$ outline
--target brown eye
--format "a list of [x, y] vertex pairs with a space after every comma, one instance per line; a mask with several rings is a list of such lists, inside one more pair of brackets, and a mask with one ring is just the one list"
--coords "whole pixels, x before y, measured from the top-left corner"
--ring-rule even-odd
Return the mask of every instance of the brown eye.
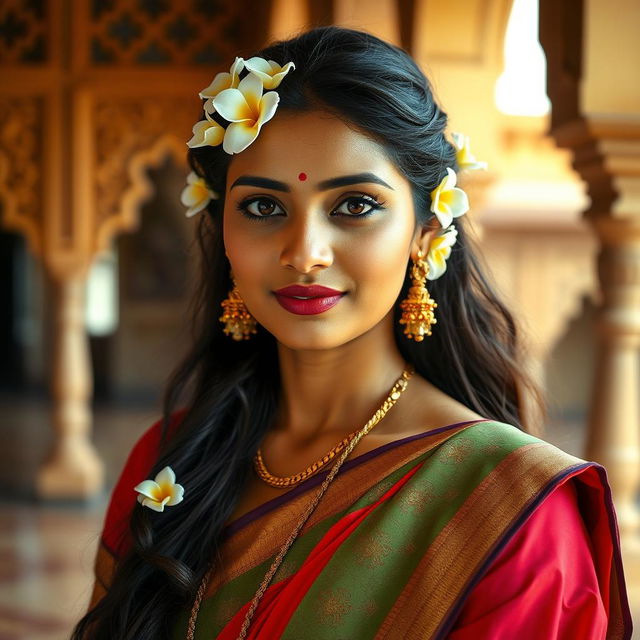
[[254, 198], [242, 202], [238, 205], [238, 209], [246, 216], [256, 218], [268, 218], [279, 214], [284, 213], [280, 206], [276, 202], [269, 198]]
[[274, 208], [274, 203], [262, 200], [257, 202], [257, 208], [258, 212], [262, 215], [267, 215], [273, 212]]
[[353, 200], [348, 202], [347, 207], [348, 211], [353, 214], [359, 214], [363, 212], [365, 207], [364, 203], [361, 201], [353, 201]]
[[380, 202], [373, 198], [362, 195], [364, 196], [350, 197], [345, 199], [334, 212], [340, 215], [348, 217], [364, 217], [373, 213], [377, 210], [383, 208]]

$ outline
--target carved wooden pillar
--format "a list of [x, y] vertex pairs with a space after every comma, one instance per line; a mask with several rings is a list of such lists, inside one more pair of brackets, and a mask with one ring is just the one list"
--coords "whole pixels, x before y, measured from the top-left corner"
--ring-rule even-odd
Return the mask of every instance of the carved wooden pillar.
[[92, 377], [87, 335], [85, 331], [84, 310], [85, 277], [82, 273], [54, 281], [55, 294], [54, 325], [54, 354], [51, 387], [53, 397], [52, 420], [55, 433], [54, 444], [48, 457], [38, 474], [37, 487], [39, 495], [49, 497], [77, 497], [90, 496], [102, 487], [104, 472], [103, 465], [89, 439], [92, 419], [89, 405], [92, 388]]
[[50, 0], [38, 3], [12, 2], [0, 3], [0, 59], [0, 198], [3, 204], [1, 224], [26, 234], [30, 249], [41, 259], [56, 291], [51, 316], [54, 327], [54, 362], [51, 371], [53, 446], [35, 481], [40, 496], [55, 498], [86, 498], [102, 489], [103, 467], [90, 441], [92, 379], [84, 317], [84, 291], [86, 274], [95, 254], [108, 247], [115, 234], [137, 229], [139, 205], [152, 195], [145, 169], [161, 164], [168, 154], [184, 163], [192, 125], [199, 118], [201, 103], [197, 92], [208, 85], [216, 72], [229, 67], [235, 56], [260, 47], [267, 35], [271, 2], [204, 3], [194, 0], [175, 3], [133, 3], [117, 0], [106, 3], [66, 0]]
[[640, 52], [640, 13], [632, 0], [612, 0], [606, 4], [588, 0], [541, 0], [540, 35], [548, 60], [548, 93], [553, 105], [552, 134], [560, 145], [568, 148], [574, 153], [574, 166], [587, 185], [591, 203], [585, 215], [599, 241], [598, 273], [603, 300], [598, 315], [598, 351], [591, 403], [586, 457], [599, 461], [606, 467], [614, 494], [621, 533], [628, 542], [637, 531], [640, 520], [635, 500], [640, 480], [640, 408], [638, 394], [640, 387], [640, 169], [640, 83], [636, 82]]

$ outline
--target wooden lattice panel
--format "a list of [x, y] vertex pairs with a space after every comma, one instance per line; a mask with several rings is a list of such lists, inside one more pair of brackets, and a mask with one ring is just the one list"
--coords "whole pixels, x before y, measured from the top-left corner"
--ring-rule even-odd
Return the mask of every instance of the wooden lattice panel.
[[12, 65], [36, 65], [44, 63], [48, 56], [48, 43], [47, 36], [50, 13], [50, 6], [43, 0], [1, 0], [0, 5], [0, 64], [7, 66]]
[[25, 232], [34, 250], [39, 251], [41, 247], [40, 236], [42, 229], [42, 169], [41, 165], [43, 133], [43, 121], [41, 116], [44, 106], [42, 98], [25, 97], [21, 98], [0, 98], [0, 192], [3, 196], [5, 226]]
[[246, 19], [246, 11], [240, 2], [225, 2], [217, 0], [92, 0], [87, 31], [82, 29], [89, 41], [90, 64], [95, 65], [155, 66], [216, 65], [234, 57], [242, 28], [242, 18]]

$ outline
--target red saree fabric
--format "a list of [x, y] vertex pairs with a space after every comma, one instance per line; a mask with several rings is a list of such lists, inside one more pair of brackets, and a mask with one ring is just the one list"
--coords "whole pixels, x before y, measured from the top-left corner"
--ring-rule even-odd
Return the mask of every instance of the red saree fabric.
[[[599, 584], [598, 575], [608, 575], [612, 559], [611, 549], [602, 544], [599, 555], [595, 555], [578, 507], [576, 490], [573, 482], [569, 480], [554, 490], [513, 537], [471, 593], [448, 639], [453, 640], [476, 640], [483, 638], [498, 640], [510, 639], [605, 640], [607, 632], [608, 608], [609, 596], [607, 583]], [[599, 561], [604, 565], [597, 571], [595, 563]]]
[[[348, 460], [289, 552], [283, 565], [266, 591], [253, 618], [248, 637], [261, 640], [350, 637], [383, 639], [482, 640], [563, 640], [630, 639], [631, 621], [624, 583], [616, 520], [604, 468], [577, 458], [503, 423], [483, 421], [445, 426], [393, 442]], [[319, 474], [228, 525], [223, 555], [228, 563], [207, 590], [196, 630], [196, 640], [236, 638], [254, 592], [291, 527], [324, 477]], [[132, 487], [149, 476], [159, 452], [160, 422], [145, 432], [132, 451], [112, 495], [96, 563], [97, 584], [108, 587], [113, 564], [129, 550], [128, 520], [137, 500]], [[307, 623], [319, 614], [317, 598], [332, 590], [354, 600], [352, 611], [324, 601], [320, 626]], [[183, 638], [188, 610], [176, 623], [175, 638]], [[356, 606], [356, 595], [365, 590], [368, 601]], [[181, 414], [175, 415], [169, 433], [179, 425]]]

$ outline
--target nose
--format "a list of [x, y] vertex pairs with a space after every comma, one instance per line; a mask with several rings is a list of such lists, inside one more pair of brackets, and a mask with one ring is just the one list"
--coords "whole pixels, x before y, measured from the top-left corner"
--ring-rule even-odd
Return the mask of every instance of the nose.
[[319, 220], [314, 220], [312, 215], [308, 216], [299, 216], [289, 224], [285, 232], [285, 237], [280, 259], [280, 264], [285, 267], [293, 268], [302, 273], [308, 273], [318, 268], [325, 268], [331, 265], [333, 261], [333, 251], [331, 245], [331, 236], [325, 225]]

